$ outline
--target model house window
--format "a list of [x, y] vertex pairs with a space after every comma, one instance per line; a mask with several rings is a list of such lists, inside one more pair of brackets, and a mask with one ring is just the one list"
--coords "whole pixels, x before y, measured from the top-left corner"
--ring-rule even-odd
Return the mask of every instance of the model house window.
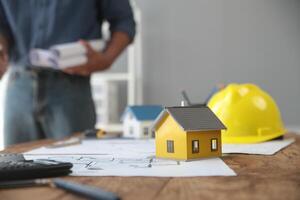
[[144, 136], [147, 136], [148, 134], [148, 129], [149, 128], [145, 127], [143, 129]]
[[192, 153], [199, 153], [199, 140], [192, 140]]
[[212, 138], [214, 139], [211, 139], [211, 151], [217, 151], [218, 149], [218, 142], [216, 138]]
[[152, 138], [155, 138], [155, 133], [156, 132], [152, 131]]
[[129, 132], [132, 136], [133, 132], [133, 127], [131, 125], [129, 128]]
[[167, 152], [170, 153], [174, 153], [174, 141], [170, 140], [167, 140]]

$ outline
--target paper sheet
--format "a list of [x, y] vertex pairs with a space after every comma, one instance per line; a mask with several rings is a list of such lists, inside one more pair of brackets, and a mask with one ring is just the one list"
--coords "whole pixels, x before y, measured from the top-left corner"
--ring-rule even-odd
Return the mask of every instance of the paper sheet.
[[289, 139], [280, 140], [276, 140], [262, 143], [252, 144], [223, 144], [222, 147], [222, 152], [225, 153], [236, 153], [249, 154], [268, 155], [272, 155], [291, 144], [296, 140], [292, 138]]
[[83, 144], [60, 148], [48, 148], [44, 147], [30, 151], [24, 154], [26, 159], [36, 159], [45, 158], [54, 160], [67, 161], [72, 162], [74, 165], [72, 175], [75, 176], [146, 176], [169, 177], [180, 177], [203, 176], [236, 176], [235, 172], [231, 169], [219, 158], [203, 159], [203, 160], [187, 162], [182, 161], [164, 160], [155, 158], [155, 147], [154, 140], [144, 140], [113, 139], [109, 140], [84, 140]]

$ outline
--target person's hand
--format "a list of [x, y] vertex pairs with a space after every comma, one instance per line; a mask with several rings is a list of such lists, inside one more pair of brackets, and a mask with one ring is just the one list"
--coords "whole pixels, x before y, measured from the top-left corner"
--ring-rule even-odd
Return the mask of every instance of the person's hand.
[[3, 39], [0, 38], [0, 79], [5, 72], [6, 72], [8, 65], [8, 56], [6, 44]]
[[129, 44], [131, 41], [129, 37], [126, 33], [116, 31], [118, 32], [113, 32], [110, 41], [108, 42], [104, 52], [98, 52], [92, 49], [88, 42], [82, 40], [80, 41], [82, 45], [84, 45], [87, 50], [87, 56], [88, 60], [86, 64], [65, 69], [64, 72], [70, 74], [75, 75], [88, 76], [92, 74], [93, 72], [107, 69], [111, 66], [113, 62], [122, 52]]
[[111, 59], [108, 58], [104, 53], [95, 51], [88, 42], [87, 42], [83, 40], [78, 41], [86, 48], [87, 52], [86, 54], [87, 58], [87, 63], [83, 65], [67, 68], [63, 70], [66, 73], [73, 75], [88, 76], [92, 74], [93, 72], [98, 71], [104, 70], [108, 68], [109, 68], [112, 63]]

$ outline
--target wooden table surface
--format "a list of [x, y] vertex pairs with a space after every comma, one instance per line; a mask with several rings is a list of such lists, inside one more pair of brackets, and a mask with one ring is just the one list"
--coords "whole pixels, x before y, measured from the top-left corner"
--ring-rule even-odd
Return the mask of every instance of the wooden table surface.
[[[135, 199], [139, 200], [156, 199], [168, 199], [172, 200], [177, 199], [192, 199], [214, 200], [239, 199], [245, 200], [262, 199], [280, 199], [285, 200], [294, 199], [300, 200], [300, 136], [290, 133], [286, 136], [296, 138], [296, 142], [276, 154], [272, 156], [249, 155], [235, 154], [225, 155], [223, 159], [238, 175], [234, 177], [204, 177], [182, 178], [133, 177], [64, 177], [64, 179], [102, 188], [108, 191], [115, 192], [124, 199]], [[65, 200], [72, 199], [82, 199], [82, 198], [59, 189], [44, 187], [33, 188], [0, 190], [0, 199], [7, 200], [30, 199], [48, 200], [59, 199]], [[6, 149], [5, 152], [23, 152], [53, 142], [50, 140], [39, 141], [17, 145]]]

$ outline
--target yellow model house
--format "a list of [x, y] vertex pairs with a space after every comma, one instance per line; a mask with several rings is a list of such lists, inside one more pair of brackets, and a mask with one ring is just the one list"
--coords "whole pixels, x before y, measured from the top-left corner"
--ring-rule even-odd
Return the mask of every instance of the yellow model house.
[[162, 112], [154, 123], [153, 130], [155, 132], [156, 154], [156, 158], [163, 158], [179, 160], [190, 160], [211, 157], [218, 157], [222, 155], [221, 138], [221, 130], [226, 128], [213, 112], [206, 106], [184, 106], [182, 107], [166, 107]]

